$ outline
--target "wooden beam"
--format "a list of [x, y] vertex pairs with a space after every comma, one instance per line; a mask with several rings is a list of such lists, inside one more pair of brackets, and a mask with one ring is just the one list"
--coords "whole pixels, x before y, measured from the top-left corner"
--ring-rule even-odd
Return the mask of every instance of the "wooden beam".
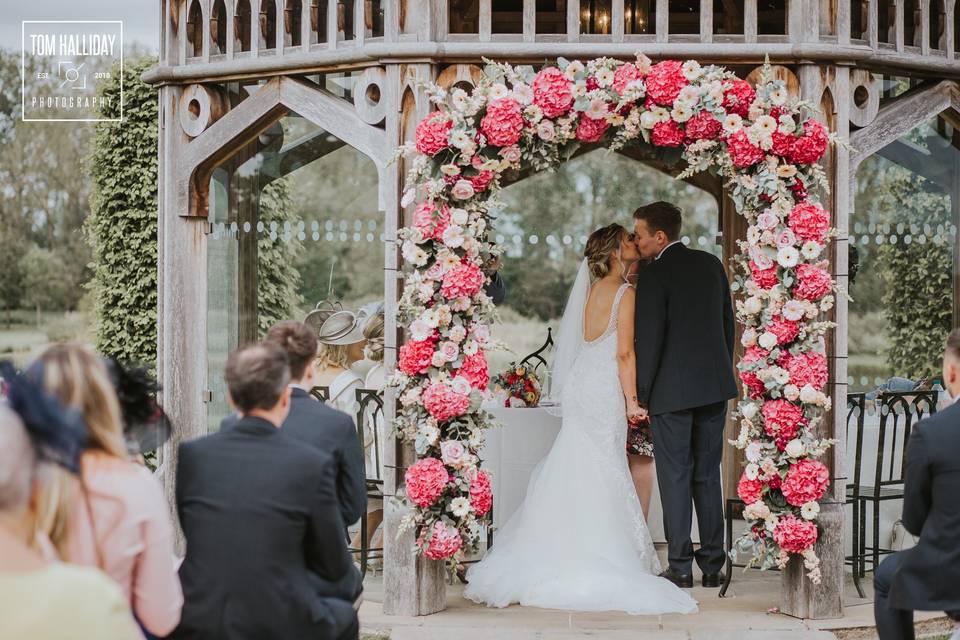
[[492, 33], [492, 15], [491, 0], [480, 0], [479, 9], [479, 39], [483, 42], [490, 42]]
[[755, 43], [757, 40], [757, 25], [758, 21], [757, 0], [744, 0], [744, 38], [746, 43]]
[[704, 43], [709, 43], [713, 41], [714, 22], [713, 7], [713, 0], [700, 0], [699, 32], [700, 41]]
[[580, 41], [580, 0], [568, 0], [566, 17], [567, 19], [567, 41], [575, 43]]
[[954, 173], [953, 168], [953, 158], [957, 151], [935, 154], [902, 138], [893, 141], [878, 150], [876, 154], [889, 160], [933, 182], [948, 194], [953, 188]]
[[656, 4], [656, 19], [655, 26], [656, 42], [661, 43], [667, 43], [669, 35], [669, 4], [668, 0], [655, 0]]
[[524, 42], [534, 42], [536, 33], [536, 0], [523, 0], [522, 19], [522, 38]]

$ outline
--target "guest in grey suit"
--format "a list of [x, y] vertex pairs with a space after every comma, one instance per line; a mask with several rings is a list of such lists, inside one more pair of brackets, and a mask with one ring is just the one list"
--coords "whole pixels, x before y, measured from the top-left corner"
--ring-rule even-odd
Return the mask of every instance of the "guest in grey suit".
[[956, 329], [948, 336], [943, 362], [943, 381], [955, 403], [947, 408], [917, 423], [913, 428], [907, 444], [902, 523], [908, 532], [920, 538], [917, 546], [888, 556], [875, 571], [875, 617], [880, 640], [910, 640], [914, 639], [913, 610], [944, 611], [956, 620], [960, 618], [960, 502], [957, 498], [960, 493], [960, 404], [955, 402], [960, 395], [960, 329]]

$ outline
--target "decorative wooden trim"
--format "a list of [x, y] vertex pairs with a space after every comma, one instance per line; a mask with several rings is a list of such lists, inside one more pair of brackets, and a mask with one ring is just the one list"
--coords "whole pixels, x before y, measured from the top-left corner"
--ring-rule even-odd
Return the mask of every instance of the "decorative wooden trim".
[[700, 0], [700, 17], [699, 32], [700, 42], [709, 43], [713, 42], [713, 23], [714, 19], [713, 12], [713, 0]]
[[668, 0], [656, 0], [656, 23], [655, 30], [657, 43], [667, 43], [669, 34], [669, 4]]
[[536, 0], [523, 0], [522, 20], [523, 42], [534, 42], [536, 33]]
[[492, 15], [491, 0], [480, 0], [478, 21], [479, 23], [479, 39], [484, 42], [488, 42], [491, 40], [492, 28]]
[[[612, 0], [611, 17], [611, 38], [614, 43], [623, 42], [625, 29], [624, 6], [624, 0]], [[705, 2], [709, 0], [701, 0]]]
[[757, 0], [744, 0], [744, 38], [746, 43], [755, 43], [757, 40], [757, 25], [758, 21], [757, 6]]
[[580, 38], [580, 0], [568, 0], [567, 5], [567, 12], [566, 16], [567, 28], [567, 41], [573, 43], [579, 42]]

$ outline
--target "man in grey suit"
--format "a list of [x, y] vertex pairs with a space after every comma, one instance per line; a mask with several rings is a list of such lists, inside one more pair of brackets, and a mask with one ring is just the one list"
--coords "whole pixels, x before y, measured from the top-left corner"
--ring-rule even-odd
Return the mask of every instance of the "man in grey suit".
[[[639, 272], [636, 294], [635, 330], [637, 371], [637, 400], [650, 416], [659, 489], [662, 499], [669, 566], [662, 575], [682, 587], [692, 587], [692, 564], [695, 557], [701, 570], [703, 587], [719, 587], [725, 560], [720, 475], [726, 402], [738, 394], [733, 372], [734, 318], [728, 281], [722, 263], [709, 253], [687, 249], [679, 240], [682, 212], [674, 205], [660, 201], [641, 207], [634, 214], [635, 241], [641, 256], [652, 261]], [[700, 548], [695, 553], [691, 541], [692, 505], [696, 508], [700, 538]]]

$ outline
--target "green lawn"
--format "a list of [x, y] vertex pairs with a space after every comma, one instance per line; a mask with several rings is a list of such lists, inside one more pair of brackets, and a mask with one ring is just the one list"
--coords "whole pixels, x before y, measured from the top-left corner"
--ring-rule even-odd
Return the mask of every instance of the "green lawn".
[[0, 313], [0, 359], [11, 359], [17, 367], [23, 367], [50, 345], [57, 342], [68, 341], [90, 342], [92, 338], [90, 328], [85, 315], [79, 312], [46, 312], [41, 315], [41, 325], [37, 327], [35, 311], [13, 311], [8, 319], [7, 313]]

